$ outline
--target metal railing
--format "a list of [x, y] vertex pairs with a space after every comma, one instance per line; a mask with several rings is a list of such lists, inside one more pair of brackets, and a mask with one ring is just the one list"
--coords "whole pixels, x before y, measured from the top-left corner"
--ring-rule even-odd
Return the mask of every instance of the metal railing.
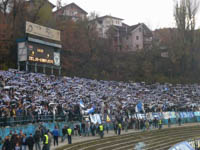
[[81, 120], [81, 116], [77, 115], [74, 115], [73, 118], [70, 118], [66, 115], [39, 115], [35, 116], [24, 116], [8, 117], [10, 118], [6, 117], [0, 117], [0, 127], [3, 126], [8, 126], [23, 125], [31, 123], [48, 122], [56, 122], [54, 121], [58, 122], [71, 121], [79, 121]]

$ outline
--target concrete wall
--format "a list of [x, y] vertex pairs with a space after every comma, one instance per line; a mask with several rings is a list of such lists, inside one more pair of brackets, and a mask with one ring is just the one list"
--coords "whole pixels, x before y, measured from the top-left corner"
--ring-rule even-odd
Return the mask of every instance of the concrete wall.
[[[15, 130], [18, 134], [20, 131], [20, 130], [24, 131], [22, 132], [27, 134], [27, 136], [31, 134], [31, 133], [34, 134], [36, 129], [38, 128], [39, 124], [29, 124], [27, 125], [23, 125], [11, 127], [1, 127], [0, 130], [0, 135], [3, 140], [5, 137], [5, 136], [9, 135], [10, 131], [14, 132]], [[66, 124], [66, 126], [70, 126], [72, 129], [73, 125], [72, 123], [62, 122], [58, 122], [60, 123], [42, 123], [43, 127], [44, 126], [51, 131], [53, 131], [54, 127], [57, 126], [58, 126], [58, 127], [60, 131], [60, 135], [62, 135], [62, 129]], [[78, 122], [74, 122], [74, 124], [81, 124]]]

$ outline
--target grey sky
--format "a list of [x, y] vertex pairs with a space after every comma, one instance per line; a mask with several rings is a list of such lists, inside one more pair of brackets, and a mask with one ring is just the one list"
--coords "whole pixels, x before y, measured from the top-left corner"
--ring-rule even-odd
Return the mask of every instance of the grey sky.
[[[148, 25], [151, 29], [154, 29], [166, 27], [174, 27], [175, 23], [173, 15], [174, 0], [62, 0], [62, 4], [68, 4], [72, 2], [76, 3], [78, 5], [82, 8], [89, 13], [94, 11], [101, 16], [106, 15], [110, 15], [124, 19], [124, 23], [126, 23], [129, 25], [133, 25], [139, 23], [144, 23]], [[57, 0], [49, 0], [53, 3], [54, 3], [55, 5]], [[198, 20], [197, 27], [199, 27], [199, 22]]]

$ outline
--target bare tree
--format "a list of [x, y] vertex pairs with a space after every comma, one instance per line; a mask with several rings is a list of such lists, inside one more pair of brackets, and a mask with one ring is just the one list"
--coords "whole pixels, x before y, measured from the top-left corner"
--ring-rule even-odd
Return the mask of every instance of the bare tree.
[[180, 0], [180, 2], [177, 0], [175, 6], [175, 8], [174, 15], [177, 27], [183, 41], [186, 42], [186, 41], [189, 37], [193, 43], [193, 33], [195, 29], [196, 21], [196, 17], [198, 10], [199, 6], [199, 2], [196, 1], [198, 0]]
[[6, 16], [8, 9], [9, 11], [10, 4], [12, 0], [0, 0], [0, 11], [3, 12], [4, 16]]

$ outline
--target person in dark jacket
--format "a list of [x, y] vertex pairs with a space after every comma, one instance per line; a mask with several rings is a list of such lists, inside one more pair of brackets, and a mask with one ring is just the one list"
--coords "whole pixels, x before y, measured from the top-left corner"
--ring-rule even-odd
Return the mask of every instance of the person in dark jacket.
[[26, 142], [28, 146], [29, 150], [33, 150], [34, 143], [34, 139], [31, 133], [30, 136], [27, 138]]
[[94, 135], [95, 137], [95, 130], [96, 128], [94, 124], [92, 123], [90, 127], [90, 129], [93, 137]]
[[35, 145], [35, 149], [37, 150], [41, 150], [40, 142], [41, 134], [39, 129], [37, 129], [34, 136]]
[[181, 118], [179, 116], [178, 121], [180, 127], [181, 125]]
[[11, 135], [10, 141], [10, 145], [11, 147], [9, 148], [14, 149], [17, 142], [17, 134], [15, 130], [14, 134], [11, 133], [10, 137]]
[[80, 126], [81, 125], [77, 124], [76, 127], [78, 131], [78, 135], [81, 136], [81, 131]]
[[67, 127], [65, 125], [62, 129], [62, 142], [66, 141], [65, 140], [67, 131]]
[[83, 122], [81, 123], [82, 135], [86, 136], [85, 135], [85, 123]]
[[54, 142], [54, 146], [57, 144], [58, 147], [58, 143], [59, 131], [57, 128], [57, 126], [55, 126], [55, 128], [52, 133], [53, 135]]
[[172, 126], [171, 125], [171, 120], [172, 119], [168, 118], [168, 127]]
[[22, 137], [19, 135], [17, 135], [16, 144], [15, 145], [16, 147], [17, 142], [20, 147], [22, 143], [21, 144], [22, 140]]
[[22, 146], [21, 144], [22, 150], [26, 150], [26, 145], [27, 147], [26, 140], [26, 134], [23, 134], [22, 139], [21, 137], [22, 142], [21, 140]]
[[9, 138], [9, 136], [6, 136], [2, 149], [3, 150], [11, 150], [11, 144]]

